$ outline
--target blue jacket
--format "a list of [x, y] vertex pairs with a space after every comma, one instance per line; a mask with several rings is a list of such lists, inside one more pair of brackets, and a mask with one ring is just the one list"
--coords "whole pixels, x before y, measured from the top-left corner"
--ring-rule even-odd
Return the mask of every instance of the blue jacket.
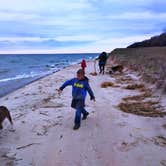
[[78, 80], [77, 78], [73, 78], [73, 79], [67, 81], [59, 88], [62, 90], [67, 86], [72, 86], [72, 93], [73, 99], [81, 99], [85, 100], [87, 92], [87, 90], [90, 96], [91, 100], [95, 98], [94, 95], [93, 91], [92, 91], [90, 86], [88, 82], [88, 79], [86, 78], [82, 80]]

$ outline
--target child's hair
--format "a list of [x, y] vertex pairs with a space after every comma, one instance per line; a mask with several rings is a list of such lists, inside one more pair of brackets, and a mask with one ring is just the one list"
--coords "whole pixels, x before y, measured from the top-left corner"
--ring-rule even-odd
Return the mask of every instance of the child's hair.
[[77, 74], [83, 75], [84, 77], [85, 73], [83, 69], [79, 69], [77, 72]]

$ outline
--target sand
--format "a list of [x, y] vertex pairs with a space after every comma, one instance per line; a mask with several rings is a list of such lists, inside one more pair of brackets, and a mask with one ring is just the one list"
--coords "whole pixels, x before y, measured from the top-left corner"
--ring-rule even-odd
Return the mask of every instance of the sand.
[[[93, 62], [88, 62], [88, 67], [86, 71], [88, 77], [89, 77], [91, 86], [94, 91], [96, 98], [96, 102], [90, 101], [89, 96], [87, 97], [86, 108], [90, 113], [88, 120], [82, 121], [81, 128], [77, 131], [72, 130], [75, 111], [70, 107], [71, 99], [71, 87], [66, 88], [61, 96], [59, 96], [57, 90], [64, 81], [75, 76], [75, 71], [80, 67], [76, 64], [44, 78], [26, 86], [0, 99], [0, 104], [8, 107], [11, 112], [14, 122], [14, 128], [12, 128], [7, 120], [4, 123], [4, 130], [0, 132], [0, 166], [12, 165], [21, 166], [107, 166], [151, 166], [166, 165], [166, 141], [165, 143], [166, 131], [165, 127], [166, 121], [166, 117], [158, 118], [145, 117], [127, 113], [120, 111], [118, 105], [122, 102], [124, 97], [138, 95], [142, 93], [137, 90], [130, 90], [123, 88], [129, 85], [125, 82], [117, 83], [117, 78], [131, 77], [135, 83], [140, 83], [137, 74], [127, 70], [124, 74], [115, 76], [103, 75], [92, 76], [90, 73], [94, 72], [94, 67]], [[102, 82], [111, 82], [118, 86], [113, 87], [101, 88]], [[165, 111], [166, 106], [164, 106], [165, 100], [165, 96], [156, 96], [152, 99], [157, 101], [160, 99]]]

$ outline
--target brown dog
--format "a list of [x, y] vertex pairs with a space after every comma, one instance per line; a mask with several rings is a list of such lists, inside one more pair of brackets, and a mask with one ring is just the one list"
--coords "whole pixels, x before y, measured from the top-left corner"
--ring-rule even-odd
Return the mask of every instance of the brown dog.
[[123, 66], [122, 65], [119, 65], [111, 67], [111, 71], [110, 69], [109, 74], [115, 73], [116, 72], [120, 72], [121, 74], [123, 70]]
[[12, 126], [13, 124], [12, 120], [9, 110], [4, 106], [0, 106], [0, 130], [4, 129], [3, 128], [2, 124], [5, 119], [7, 118], [11, 124]]

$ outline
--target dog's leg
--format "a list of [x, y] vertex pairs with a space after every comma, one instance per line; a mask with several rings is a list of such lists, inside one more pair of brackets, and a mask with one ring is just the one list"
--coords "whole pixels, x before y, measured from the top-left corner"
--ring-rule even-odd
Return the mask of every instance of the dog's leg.
[[8, 116], [7, 117], [11, 124], [12, 126], [13, 124], [12, 119], [10, 113], [11, 112], [8, 112]]
[[3, 128], [2, 124], [0, 124], [0, 130], [4, 129]]
[[6, 107], [6, 116], [7, 118], [11, 124], [12, 126], [13, 124], [12, 120], [11, 115], [8, 109]]

